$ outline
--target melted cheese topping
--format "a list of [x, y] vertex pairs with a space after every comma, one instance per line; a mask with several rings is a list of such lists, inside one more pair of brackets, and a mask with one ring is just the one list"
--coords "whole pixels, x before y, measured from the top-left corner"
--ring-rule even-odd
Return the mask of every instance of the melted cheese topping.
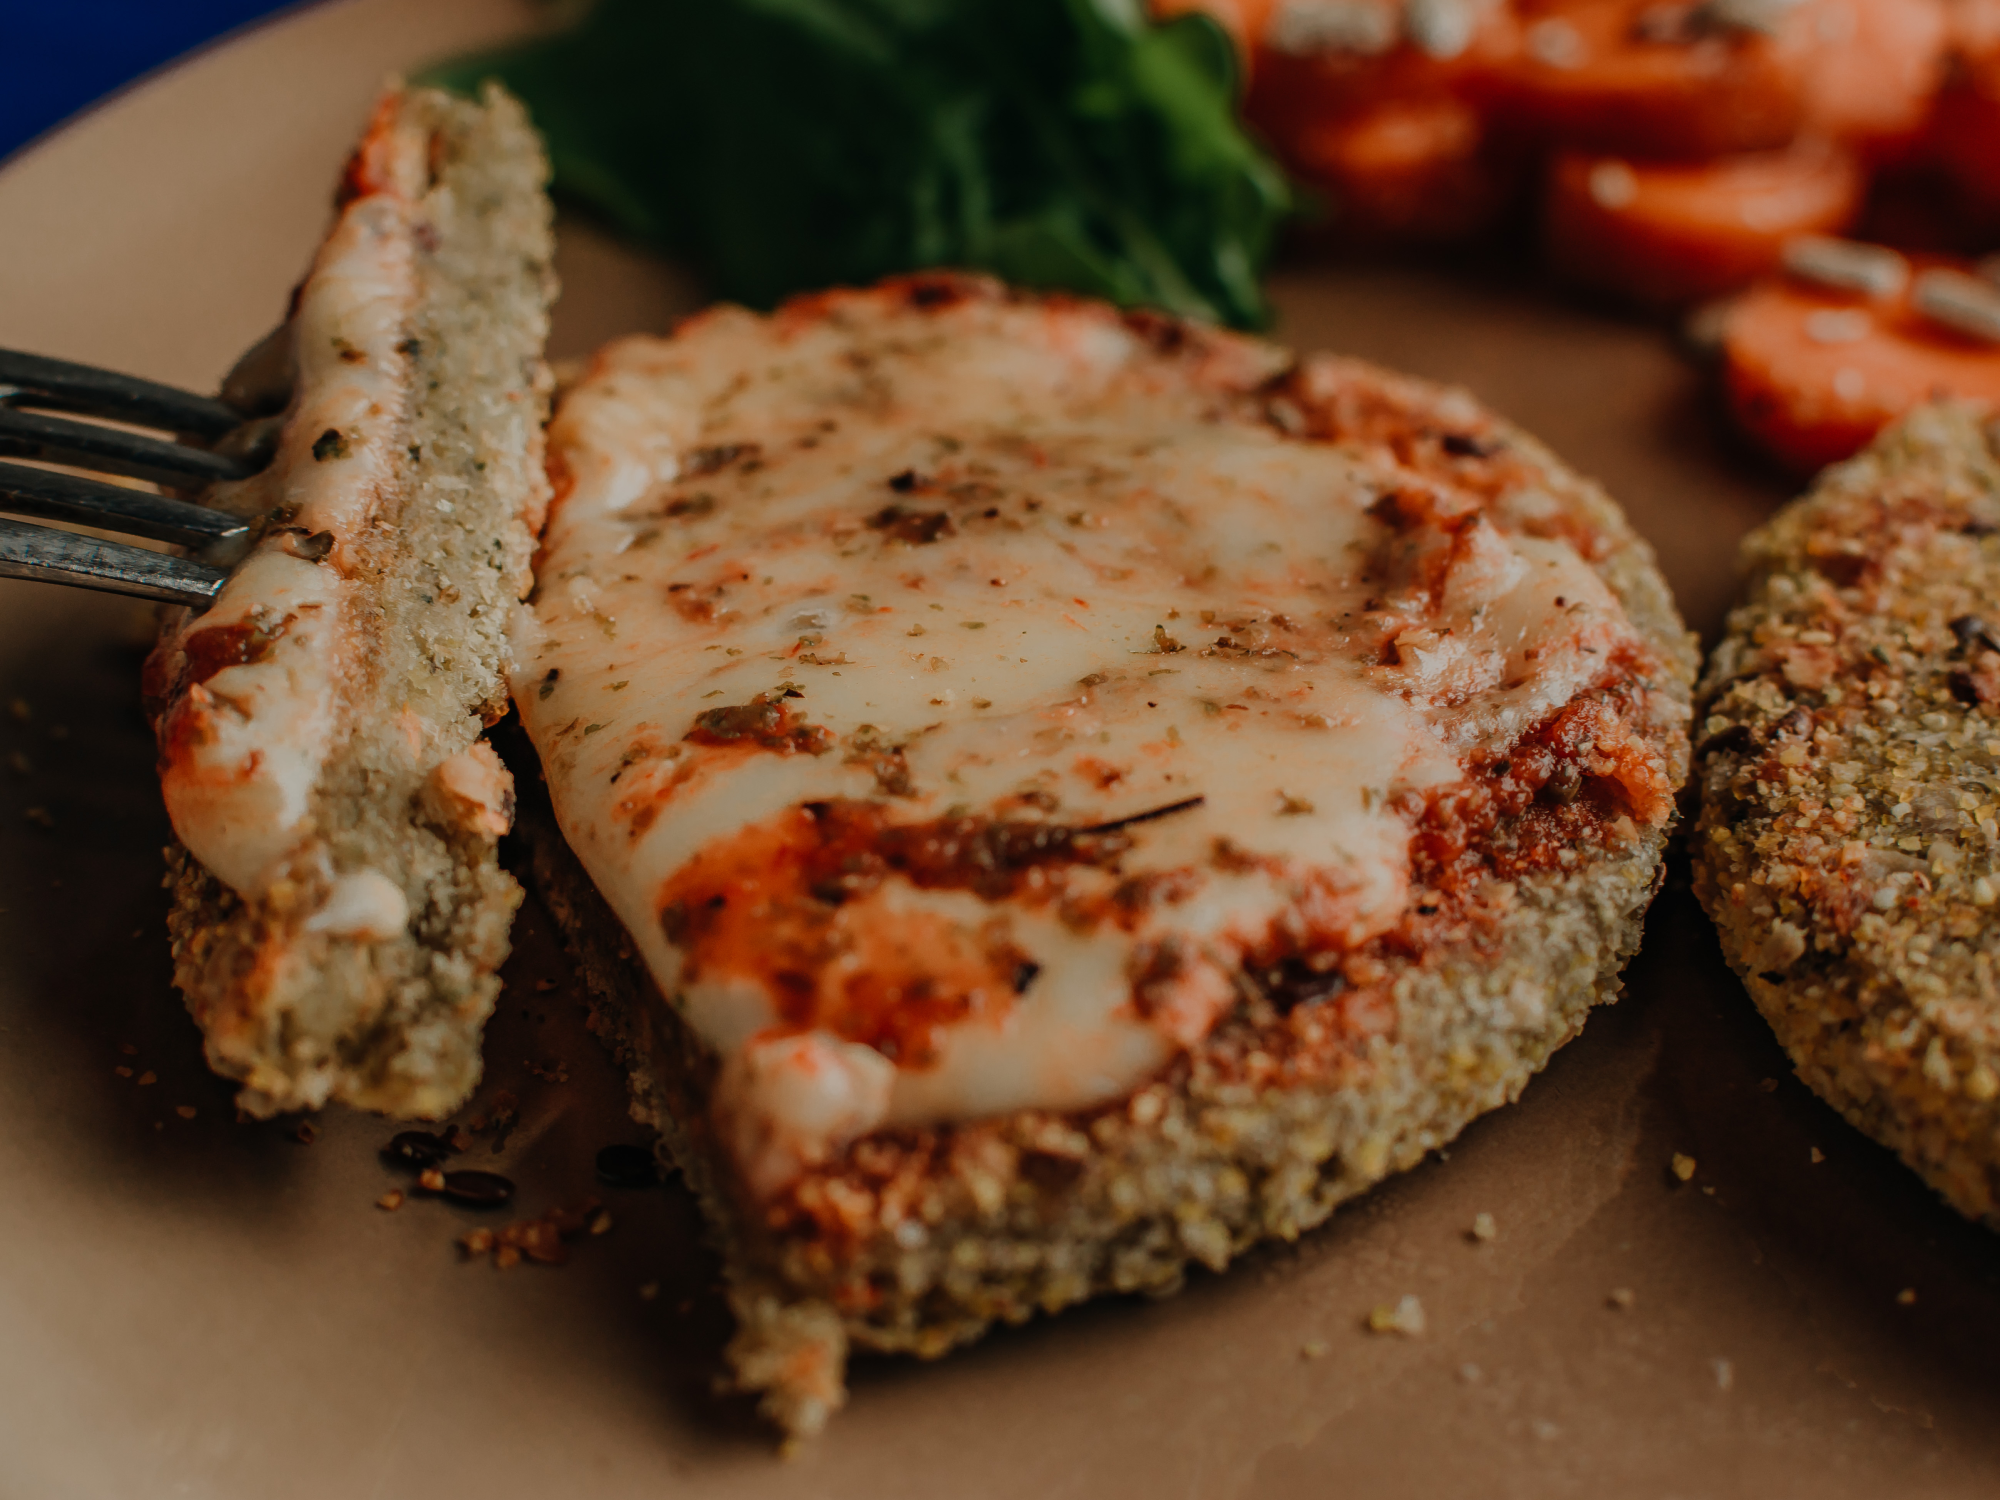
[[388, 130], [388, 116], [380, 115], [352, 175], [362, 193], [344, 209], [298, 293], [293, 325], [296, 389], [274, 460], [254, 478], [212, 491], [207, 503], [250, 517], [289, 517], [266, 532], [205, 612], [188, 615], [157, 651], [158, 671], [175, 689], [158, 723], [163, 794], [176, 834], [201, 863], [245, 897], [262, 893], [310, 829], [310, 797], [341, 730], [341, 689], [355, 668], [353, 550], [393, 477], [392, 454], [409, 360], [399, 346], [418, 290], [410, 220], [424, 174], [422, 135]]
[[1602, 673], [1631, 628], [1597, 574], [1565, 543], [1513, 535], [1343, 448], [1295, 439], [1245, 413], [1241, 396], [1282, 366], [1280, 350], [1215, 334], [1168, 355], [1106, 309], [980, 297], [931, 308], [890, 289], [814, 299], [767, 319], [725, 308], [690, 322], [674, 339], [617, 343], [565, 399], [550, 434], [557, 494], [515, 691], [569, 843], [630, 932], [654, 979], [723, 1061], [715, 1107], [752, 1189], [766, 1194], [868, 1130], [1038, 1107], [1065, 1111], [1121, 1096], [1204, 1035], [1236, 996], [1244, 952], [1283, 929], [1337, 950], [1394, 926], [1409, 897], [1411, 828], [1399, 805], [1460, 780], [1467, 750], [1504, 745]]

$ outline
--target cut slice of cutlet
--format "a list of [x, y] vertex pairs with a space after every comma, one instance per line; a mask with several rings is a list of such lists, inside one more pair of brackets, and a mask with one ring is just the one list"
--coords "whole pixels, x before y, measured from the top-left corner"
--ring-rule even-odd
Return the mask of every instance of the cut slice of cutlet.
[[175, 978], [204, 1034], [211, 1065], [242, 1083], [241, 1106], [260, 1115], [342, 1101], [403, 1116], [439, 1116], [463, 1100], [478, 1078], [480, 1030], [494, 1003], [520, 889], [495, 856], [512, 816], [512, 781], [482, 734], [506, 709], [510, 625], [526, 588], [546, 501], [541, 434], [550, 386], [542, 355], [554, 286], [545, 157], [520, 105], [494, 89], [477, 102], [395, 86], [383, 98], [341, 181], [336, 218], [280, 329], [231, 373], [224, 394], [264, 419], [237, 440], [275, 445], [264, 471], [203, 498], [258, 522], [255, 541], [208, 610], [171, 616], [147, 668], [146, 699], [158, 733], [163, 793], [179, 841], [168, 851]]
[[2000, 415], [1970, 404], [1939, 404], [1915, 411], [1853, 460], [1826, 470], [1812, 490], [1745, 541], [1749, 588], [1711, 660], [1697, 700], [1700, 819], [1690, 839], [1696, 893], [1717, 926], [1723, 950], [1807, 1084], [1865, 1132], [1895, 1151], [1959, 1211], [2000, 1230], [2000, 737]]

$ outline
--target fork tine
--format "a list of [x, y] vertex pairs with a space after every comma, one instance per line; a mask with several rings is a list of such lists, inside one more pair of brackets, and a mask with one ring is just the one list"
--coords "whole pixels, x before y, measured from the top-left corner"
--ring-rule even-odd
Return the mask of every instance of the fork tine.
[[226, 570], [176, 556], [0, 518], [0, 576], [63, 583], [162, 601], [203, 607], [210, 603], [228, 575]]
[[247, 478], [254, 470], [230, 457], [178, 443], [145, 437], [115, 429], [25, 412], [0, 405], [0, 454], [61, 463], [175, 485]]
[[199, 545], [245, 533], [248, 523], [228, 513], [160, 495], [126, 489], [65, 473], [0, 463], [0, 511], [79, 523], [185, 545]]
[[131, 422], [138, 425], [217, 438], [244, 421], [244, 414], [218, 400], [168, 386], [88, 366], [0, 348], [0, 387], [12, 387], [20, 404], [55, 408]]

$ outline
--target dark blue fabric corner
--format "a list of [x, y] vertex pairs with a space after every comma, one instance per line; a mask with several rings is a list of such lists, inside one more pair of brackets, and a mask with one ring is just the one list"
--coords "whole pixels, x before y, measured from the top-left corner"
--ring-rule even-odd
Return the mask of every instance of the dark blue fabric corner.
[[272, 0], [0, 0], [0, 158], [123, 85], [237, 26], [287, 7]]

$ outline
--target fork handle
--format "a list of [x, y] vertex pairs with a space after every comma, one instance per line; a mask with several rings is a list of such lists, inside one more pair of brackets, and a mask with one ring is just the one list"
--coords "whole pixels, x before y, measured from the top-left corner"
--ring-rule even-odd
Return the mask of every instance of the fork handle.
[[61, 583], [167, 602], [203, 606], [211, 602], [228, 575], [227, 570], [183, 558], [92, 537], [0, 518], [0, 576]]

